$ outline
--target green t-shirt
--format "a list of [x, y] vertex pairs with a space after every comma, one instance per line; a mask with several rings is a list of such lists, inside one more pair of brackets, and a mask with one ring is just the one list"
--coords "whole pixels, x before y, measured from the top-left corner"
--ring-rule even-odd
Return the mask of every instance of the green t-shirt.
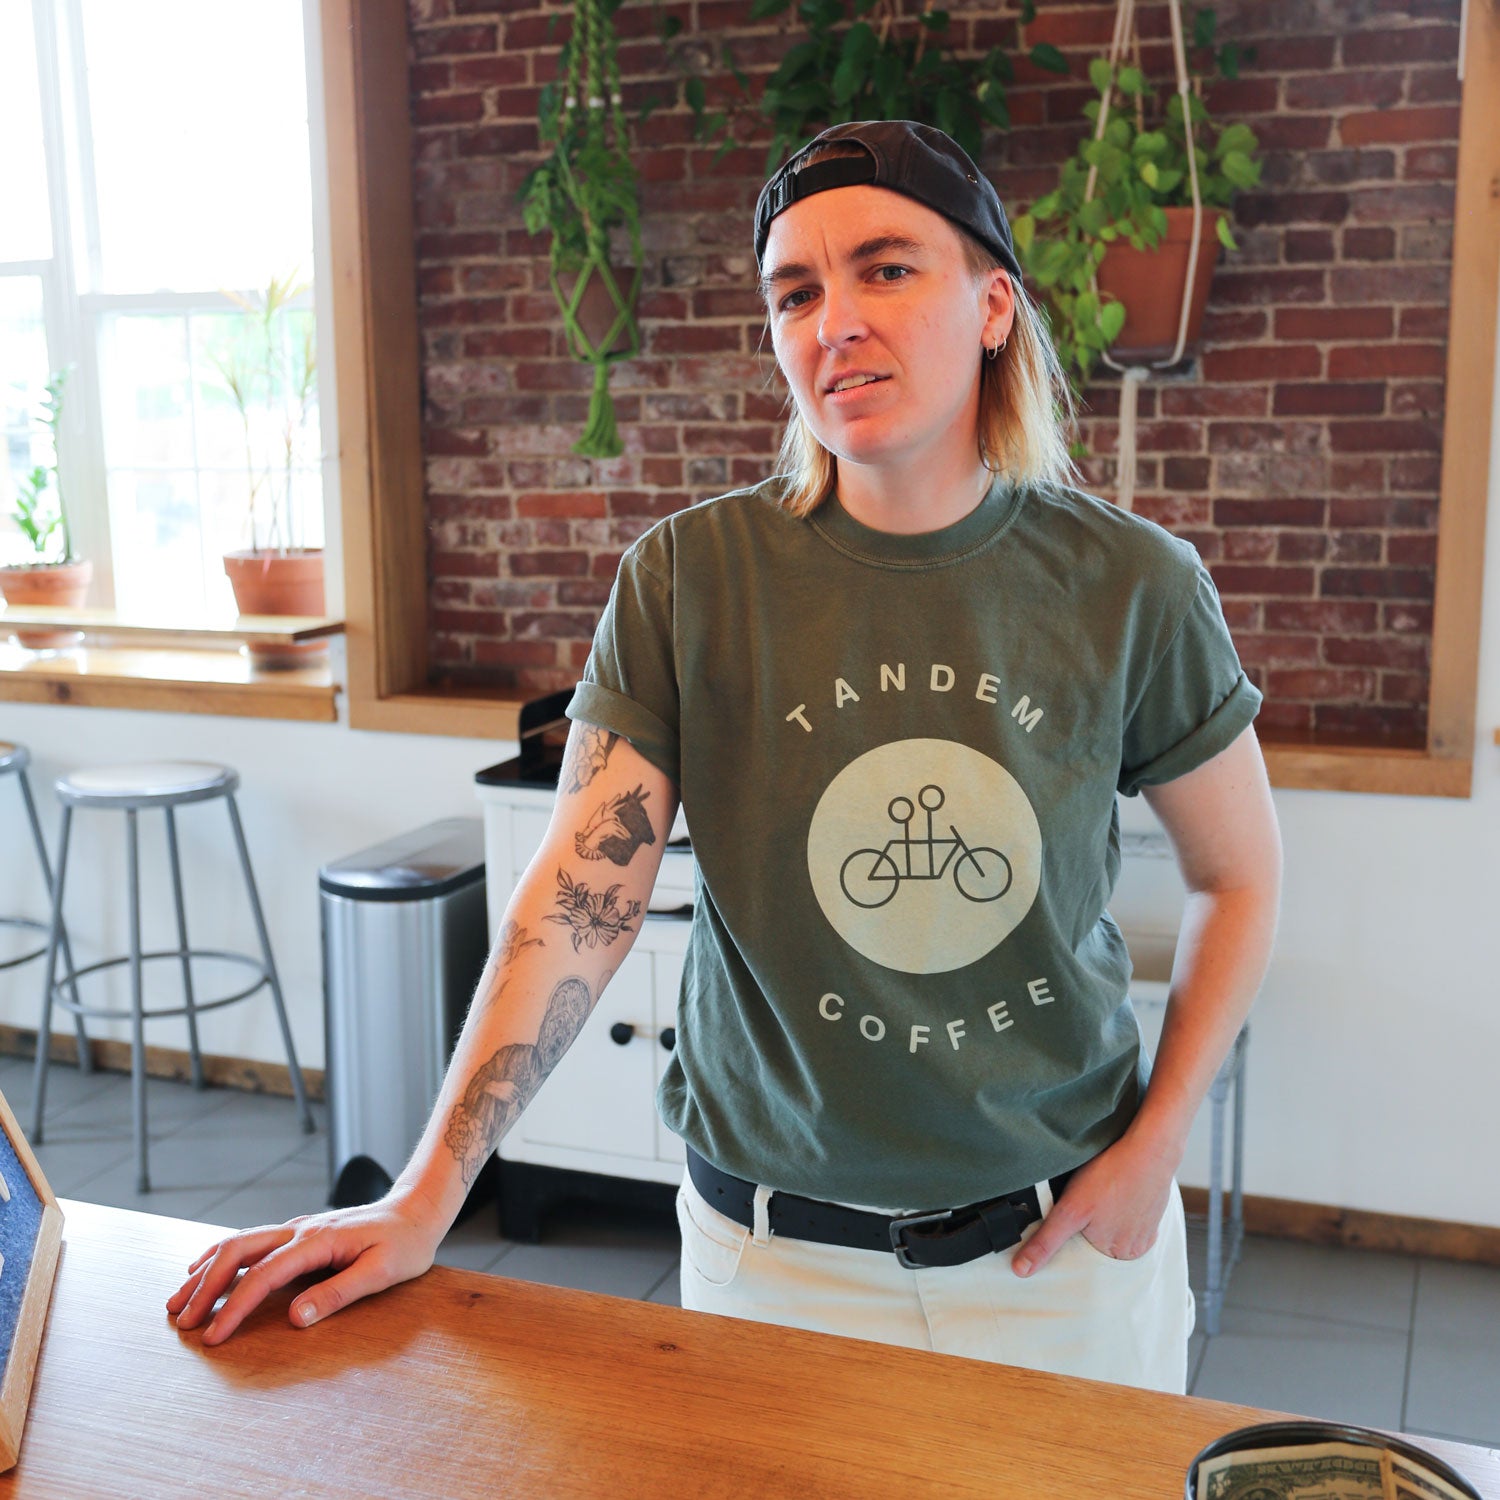
[[1124, 941], [1106, 909], [1120, 862], [1116, 795], [1181, 776], [1228, 746], [1255, 717], [1261, 696], [1241, 671], [1212, 582], [1193, 548], [1155, 525], [1069, 487], [995, 482], [977, 509], [952, 527], [908, 537], [870, 530], [831, 499], [806, 520], [782, 510], [775, 478], [668, 517], [628, 550], [568, 715], [622, 735], [678, 785], [700, 873], [673, 1055], [657, 1096], [664, 1122], [719, 1168], [788, 1192], [897, 1210], [941, 1209], [983, 1199], [1075, 1167], [1117, 1139], [1137, 1109], [1145, 1072]]

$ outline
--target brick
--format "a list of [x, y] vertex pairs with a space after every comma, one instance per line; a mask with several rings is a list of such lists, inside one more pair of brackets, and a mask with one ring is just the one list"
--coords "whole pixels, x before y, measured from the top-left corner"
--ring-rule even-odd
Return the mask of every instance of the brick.
[[1275, 314], [1275, 337], [1280, 340], [1301, 339], [1321, 340], [1388, 339], [1392, 338], [1394, 319], [1390, 308], [1381, 306], [1363, 307], [1348, 306], [1337, 308], [1277, 308]]
[[428, 425], [423, 436], [424, 450], [431, 455], [483, 456], [487, 454], [489, 442], [487, 433], [482, 430], [460, 430], [435, 427]]
[[417, 257], [422, 261], [438, 261], [470, 256], [492, 256], [500, 253], [500, 237], [496, 233], [484, 231], [436, 231], [417, 235], [416, 245]]
[[557, 647], [550, 641], [534, 641], [493, 640], [482, 639], [474, 642], [474, 661], [492, 665], [516, 667], [521, 666], [544, 667], [552, 665], [557, 661]]
[[1330, 461], [1327, 488], [1332, 493], [1347, 494], [1351, 493], [1380, 494], [1385, 491], [1389, 459], [1356, 457], [1352, 458], [1336, 458]]
[[1162, 483], [1165, 488], [1176, 490], [1203, 490], [1209, 485], [1211, 476], [1211, 460], [1206, 457], [1190, 457], [1172, 456], [1165, 459], [1163, 464]]
[[1413, 104], [1439, 102], [1458, 102], [1461, 98], [1461, 87], [1456, 68], [1451, 65], [1432, 68], [1408, 67], [1406, 73], [1408, 84], [1407, 98]]
[[732, 421], [737, 417], [738, 393], [718, 392], [698, 394], [668, 392], [649, 395], [645, 398], [644, 408], [647, 419], [654, 421]]
[[1438, 379], [1424, 382], [1393, 382], [1389, 387], [1389, 414], [1394, 417], [1414, 416], [1436, 420], [1441, 420], [1445, 410], [1444, 383]]
[[1295, 36], [1259, 37], [1255, 40], [1256, 56], [1253, 63], [1241, 65], [1247, 71], [1264, 71], [1274, 75], [1296, 71], [1324, 71], [1334, 66], [1335, 40], [1334, 35], [1293, 35]]
[[1317, 636], [1301, 634], [1275, 635], [1242, 633], [1235, 636], [1235, 646], [1243, 664], [1270, 667], [1313, 666], [1319, 662], [1320, 640]]
[[1428, 699], [1428, 678], [1423, 674], [1407, 674], [1387, 672], [1381, 674], [1379, 695], [1381, 703], [1408, 704], [1425, 704]]
[[1335, 258], [1334, 237], [1332, 230], [1311, 230], [1289, 229], [1284, 234], [1282, 245], [1283, 258], [1289, 263], [1309, 262], [1316, 263], [1325, 263]]
[[1331, 598], [1350, 595], [1390, 599], [1397, 598], [1423, 600], [1431, 598], [1433, 591], [1433, 577], [1429, 570], [1413, 568], [1354, 568], [1328, 567], [1323, 570], [1321, 582], [1322, 591]]
[[1404, 339], [1447, 339], [1450, 325], [1449, 311], [1445, 298], [1440, 304], [1421, 307], [1404, 307], [1399, 310], [1398, 336]]
[[1328, 149], [1307, 154], [1298, 164], [1298, 171], [1310, 184], [1324, 186], [1367, 186], [1372, 183], [1389, 182], [1397, 178], [1398, 154], [1389, 147], [1350, 149]]
[[1350, 668], [1321, 669], [1297, 668], [1274, 668], [1267, 672], [1267, 685], [1270, 695], [1284, 699], [1370, 701], [1376, 698], [1378, 681], [1376, 672]]
[[1246, 191], [1239, 194], [1235, 201], [1234, 217], [1237, 224], [1248, 226], [1266, 224], [1343, 223], [1350, 211], [1350, 195], [1345, 192], [1288, 191], [1268, 193]]
[[1322, 375], [1322, 352], [1312, 344], [1277, 343], [1263, 346], [1231, 347], [1206, 350], [1201, 358], [1203, 378], [1207, 381], [1237, 382], [1299, 377], [1312, 379]]
[[1208, 524], [1210, 515], [1210, 503], [1206, 497], [1168, 496], [1138, 496], [1134, 504], [1134, 513], [1176, 533], [1194, 527]]
[[411, 31], [410, 46], [412, 55], [419, 59], [443, 56], [457, 56], [497, 52], [499, 39], [498, 28], [492, 24], [465, 23], [452, 25], [415, 28]]
[[1138, 422], [1136, 437], [1138, 450], [1143, 453], [1158, 453], [1167, 452], [1175, 454], [1200, 452], [1204, 444], [1204, 428], [1202, 423], [1182, 420], [1174, 421], [1147, 420]]
[[1326, 525], [1326, 502], [1317, 498], [1294, 496], [1251, 500], [1215, 499], [1211, 505], [1214, 524], [1220, 527], [1306, 527], [1321, 528]]
[[1399, 259], [1409, 261], [1440, 261], [1451, 264], [1453, 247], [1453, 225], [1449, 223], [1402, 225], [1400, 233]]
[[433, 95], [414, 98], [412, 102], [412, 123], [418, 127], [460, 124], [477, 121], [484, 116], [484, 97], [476, 93]]
[[1269, 388], [1262, 386], [1186, 386], [1164, 385], [1160, 393], [1160, 406], [1163, 417], [1218, 416], [1258, 417], [1267, 415], [1269, 408]]
[[1452, 269], [1447, 265], [1418, 264], [1403, 265], [1357, 265], [1333, 268], [1328, 274], [1330, 299], [1336, 303], [1366, 304], [1370, 302], [1400, 304], [1406, 302], [1429, 302], [1447, 295]]
[[1328, 537], [1329, 545], [1328, 562], [1339, 564], [1374, 564], [1381, 561], [1382, 539], [1379, 533], [1369, 530], [1337, 531]]
[[1340, 252], [1344, 260], [1386, 261], [1394, 257], [1396, 244], [1395, 230], [1385, 227], [1351, 227], [1343, 229], [1340, 239]]
[[1285, 453], [1315, 453], [1324, 447], [1326, 427], [1322, 423], [1283, 421], [1279, 422], [1218, 421], [1208, 424], [1208, 449], [1214, 453], [1251, 449], [1276, 458]]
[[1403, 177], [1408, 181], [1430, 181], [1446, 183], [1455, 183], [1457, 175], [1457, 147], [1448, 145], [1413, 145], [1406, 150], [1403, 166]]
[[1261, 150], [1268, 153], [1286, 151], [1299, 152], [1314, 151], [1326, 148], [1333, 138], [1333, 122], [1328, 116], [1320, 114], [1284, 114], [1256, 120], [1254, 127]]
[[1371, 377], [1429, 376], [1442, 377], [1446, 371], [1447, 351], [1443, 346], [1404, 343], [1381, 346], [1364, 345], [1335, 347], [1328, 351], [1328, 377], [1336, 379], [1359, 375]]
[[1425, 716], [1420, 710], [1398, 709], [1370, 706], [1320, 706], [1315, 715], [1315, 733], [1320, 736], [1346, 737], [1363, 744], [1378, 741], [1419, 749], [1425, 741]]
[[478, 359], [525, 359], [546, 356], [552, 353], [552, 335], [549, 329], [532, 327], [487, 329], [465, 334], [461, 348], [465, 356]]
[[740, 353], [743, 349], [743, 329], [741, 325], [711, 324], [689, 324], [673, 326], [659, 326], [645, 330], [644, 341], [648, 350], [658, 354], [699, 354], [713, 352]]
[[1328, 550], [1329, 538], [1325, 532], [1314, 530], [1300, 531], [1283, 531], [1276, 534], [1275, 561], [1283, 563], [1315, 562], [1322, 561]]
[[1281, 106], [1288, 111], [1313, 110], [1336, 111], [1355, 105], [1386, 109], [1402, 101], [1406, 75], [1400, 67], [1385, 70], [1335, 71], [1287, 80]]
[[452, 77], [455, 86], [462, 88], [478, 88], [526, 84], [529, 80], [530, 59], [526, 54], [507, 53], [490, 56], [460, 58], [452, 64]]
[[506, 619], [502, 612], [490, 610], [458, 610], [432, 609], [429, 613], [429, 624], [433, 629], [459, 635], [497, 635], [505, 633]]
[[1321, 646], [1328, 664], [1340, 666], [1365, 666], [1395, 670], [1416, 671], [1426, 666], [1429, 653], [1426, 641], [1369, 637], [1344, 637], [1335, 635], [1324, 639]]
[[1249, 594], [1272, 597], [1312, 596], [1316, 580], [1315, 571], [1309, 567], [1285, 567], [1223, 564], [1210, 570], [1220, 594]]
[[649, 492], [637, 490], [614, 492], [610, 498], [611, 514], [617, 517], [646, 517], [656, 520], [677, 513], [691, 503], [691, 497], [680, 491]]
[[1404, 185], [1361, 189], [1351, 195], [1350, 218], [1359, 223], [1385, 224], [1430, 222], [1434, 220], [1452, 220], [1456, 191], [1451, 183]]
[[1455, 106], [1435, 105], [1431, 106], [1399, 108], [1349, 114], [1339, 121], [1339, 136], [1344, 145], [1360, 145], [1384, 142], [1450, 141], [1457, 138], [1459, 123], [1459, 109]]
[[1404, 27], [1392, 24], [1365, 31], [1345, 33], [1342, 37], [1342, 59], [1345, 66], [1351, 67], [1387, 63], [1404, 65], [1416, 62], [1456, 62], [1458, 51], [1457, 27], [1453, 25]]
[[521, 517], [574, 518], [603, 517], [607, 512], [605, 496], [602, 492], [585, 490], [568, 492], [531, 492], [518, 495], [515, 502], [516, 514]]
[[590, 639], [598, 621], [593, 613], [555, 611], [516, 612], [510, 620], [513, 636], [517, 639]]
[[687, 453], [712, 454], [762, 454], [775, 452], [779, 444], [780, 433], [771, 427], [753, 427], [742, 424], [734, 428], [685, 426], [682, 435], [682, 450]]
[[1419, 490], [1436, 491], [1441, 481], [1441, 460], [1439, 456], [1422, 455], [1397, 458], [1390, 462], [1390, 484], [1393, 491], [1404, 491]]
[[1306, 704], [1289, 704], [1266, 702], [1262, 707], [1257, 717], [1257, 729], [1263, 741], [1274, 742], [1278, 735], [1306, 734], [1312, 732], [1314, 721], [1312, 707]]
[[[1221, 533], [1212, 531], [1201, 535], [1219, 544], [1212, 551], [1212, 555], [1219, 556], [1230, 562], [1266, 562], [1277, 558], [1277, 536], [1273, 531], [1238, 529]], [[1197, 535], [1183, 538], [1191, 540], [1206, 561], [1211, 554]]]
[[1392, 535], [1387, 539], [1387, 558], [1392, 566], [1430, 569], [1436, 566], [1438, 538], [1430, 534]]
[[560, 606], [571, 607], [589, 607], [601, 609], [608, 601], [612, 586], [605, 581], [590, 579], [560, 581], [557, 591], [557, 601]]
[[432, 577], [498, 577], [498, 558], [492, 554], [457, 552], [431, 552], [429, 556], [429, 572]]
[[1327, 440], [1333, 452], [1404, 452], [1418, 450], [1433, 450], [1441, 448], [1441, 427], [1435, 422], [1408, 419], [1404, 420], [1355, 420], [1329, 423]]
[[1431, 636], [1433, 624], [1433, 606], [1404, 602], [1382, 605], [1381, 628], [1393, 633]]
[[1329, 525], [1343, 529], [1366, 527], [1379, 530], [1388, 528], [1391, 524], [1392, 503], [1389, 499], [1368, 497], [1351, 498], [1342, 496], [1333, 496], [1329, 502]]
[[1386, 386], [1379, 382], [1352, 382], [1340, 383], [1329, 380], [1314, 383], [1278, 384], [1275, 388], [1272, 407], [1273, 415], [1368, 415], [1383, 413], [1386, 401]]
[[1323, 637], [1368, 635], [1379, 629], [1379, 607], [1375, 602], [1319, 599], [1306, 601], [1268, 600], [1265, 605], [1265, 629], [1274, 632], [1309, 632]]

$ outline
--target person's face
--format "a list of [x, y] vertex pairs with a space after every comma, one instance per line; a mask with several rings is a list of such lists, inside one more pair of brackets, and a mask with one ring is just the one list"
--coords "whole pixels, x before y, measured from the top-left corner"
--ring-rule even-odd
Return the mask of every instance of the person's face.
[[[819, 441], [841, 461], [880, 466], [976, 455], [979, 375], [983, 349], [1007, 336], [1013, 314], [1013, 291], [1003, 270], [977, 283], [967, 269], [959, 233], [944, 217], [903, 195], [869, 184], [823, 191], [792, 205], [773, 220], [762, 262], [762, 281], [775, 354], [802, 415]], [[839, 390], [840, 383], [858, 375], [875, 380]]]

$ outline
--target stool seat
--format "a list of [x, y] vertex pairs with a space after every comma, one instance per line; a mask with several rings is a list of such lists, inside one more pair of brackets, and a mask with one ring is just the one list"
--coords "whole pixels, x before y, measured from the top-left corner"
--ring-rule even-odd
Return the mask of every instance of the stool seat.
[[77, 806], [124, 808], [163, 808], [222, 797], [235, 791], [240, 781], [236, 771], [210, 762], [160, 761], [78, 769], [58, 779], [54, 787], [61, 802]]
[[28, 748], [6, 742], [0, 742], [0, 774], [23, 770], [29, 762], [30, 758]]

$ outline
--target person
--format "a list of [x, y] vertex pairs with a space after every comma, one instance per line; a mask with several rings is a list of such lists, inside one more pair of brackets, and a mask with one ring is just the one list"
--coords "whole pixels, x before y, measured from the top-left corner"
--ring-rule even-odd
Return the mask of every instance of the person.
[[[291, 1300], [290, 1320], [303, 1326], [429, 1267], [475, 1173], [574, 1039], [636, 934], [680, 798], [694, 844], [699, 884], [672, 1057], [657, 1103], [689, 1154], [678, 1202], [684, 1307], [1181, 1392], [1193, 1317], [1177, 1171], [1191, 1120], [1243, 1022], [1268, 964], [1279, 894], [1280, 840], [1253, 722], [1261, 698], [1240, 667], [1209, 575], [1192, 546], [1069, 483], [1066, 384], [1029, 296], [996, 190], [945, 133], [913, 122], [860, 122], [832, 127], [775, 173], [756, 205], [756, 254], [773, 347], [792, 405], [777, 475], [662, 520], [626, 551], [577, 693], [550, 829], [512, 897], [436, 1106], [412, 1160], [380, 1203], [235, 1234], [204, 1251], [167, 1308], [219, 1343], [272, 1289], [309, 1272], [335, 1272]], [[1106, 905], [1119, 870], [1119, 795], [1143, 794], [1168, 833], [1188, 893], [1158, 1057], [1148, 1063], [1128, 994], [1131, 961]]]

